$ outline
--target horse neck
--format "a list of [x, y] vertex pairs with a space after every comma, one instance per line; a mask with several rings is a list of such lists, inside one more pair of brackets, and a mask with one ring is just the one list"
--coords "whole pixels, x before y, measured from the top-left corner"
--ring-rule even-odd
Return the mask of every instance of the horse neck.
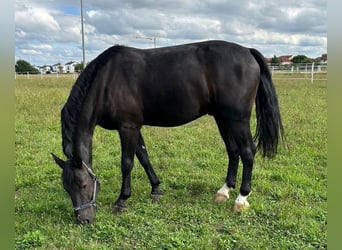
[[88, 130], [82, 133], [81, 134], [79, 130], [77, 134], [74, 146], [74, 156], [77, 157], [83, 161], [88, 164], [91, 164], [92, 162], [92, 142], [93, 132]]
[[61, 115], [62, 127], [63, 149], [66, 156], [70, 159], [74, 158], [78, 160], [81, 160], [87, 163], [91, 163], [92, 157], [92, 140], [95, 123], [94, 119], [92, 119], [94, 111], [94, 104], [88, 102], [93, 102], [95, 97], [95, 92], [90, 90], [91, 83], [93, 79], [89, 76], [93, 71], [93, 67], [87, 67], [77, 80], [72, 89], [67, 101], [62, 110]]
[[[68, 119], [62, 119], [62, 130], [63, 146], [63, 150], [68, 159], [76, 159], [81, 160], [90, 165], [92, 161], [92, 143], [93, 133], [95, 125], [84, 122], [76, 123], [70, 123]], [[81, 126], [77, 124], [82, 124]]]

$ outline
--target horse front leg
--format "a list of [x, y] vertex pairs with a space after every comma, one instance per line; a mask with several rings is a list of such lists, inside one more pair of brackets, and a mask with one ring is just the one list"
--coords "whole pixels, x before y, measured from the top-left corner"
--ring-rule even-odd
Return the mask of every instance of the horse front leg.
[[239, 149], [237, 145], [233, 134], [231, 130], [231, 122], [221, 117], [216, 116], [215, 119], [219, 129], [222, 138], [225, 144], [228, 157], [228, 169], [225, 182], [221, 188], [217, 192], [215, 196], [215, 200], [219, 202], [226, 201], [229, 197], [229, 192], [235, 188], [236, 183], [236, 179], [239, 161]]
[[119, 128], [119, 132], [121, 144], [121, 149], [122, 153], [121, 158], [122, 183], [120, 194], [117, 200], [114, 205], [113, 213], [116, 214], [120, 213], [126, 210], [126, 200], [130, 197], [131, 193], [131, 172], [133, 168], [134, 162], [134, 156], [136, 151], [139, 135], [139, 129], [122, 127], [124, 128]]
[[149, 179], [152, 189], [151, 193], [151, 197], [153, 202], [159, 201], [162, 196], [162, 194], [159, 189], [160, 181], [154, 170], [149, 158], [148, 154], [142, 134], [141, 135], [141, 131], [139, 134], [139, 138], [137, 147], [136, 151], [136, 155], [139, 161], [143, 167]]

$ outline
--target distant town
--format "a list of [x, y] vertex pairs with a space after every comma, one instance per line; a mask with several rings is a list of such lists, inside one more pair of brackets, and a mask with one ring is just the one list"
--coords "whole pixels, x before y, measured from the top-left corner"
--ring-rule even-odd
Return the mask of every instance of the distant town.
[[[61, 74], [66, 73], [74, 73], [79, 71], [82, 69], [82, 65], [78, 62], [74, 61], [71, 61], [64, 64], [58, 63], [53, 65], [35, 66], [33, 67], [35, 68], [42, 74], [46, 74], [57, 73]], [[79, 64], [79, 68], [77, 67]]]
[[58, 63], [51, 65], [46, 65], [40, 66], [32, 65], [28, 62], [24, 60], [20, 59], [16, 61], [15, 68], [15, 72], [18, 74], [63, 74], [81, 72], [83, 69], [83, 64], [75, 61], [70, 61], [64, 64], [60, 63]]
[[[79, 62], [75, 61], [70, 61], [64, 64], [58, 63], [51, 65], [47, 65], [39, 66], [31, 65], [30, 63], [23, 60], [19, 60], [16, 62], [15, 69], [16, 73], [23, 74], [23, 73], [40, 74], [62, 74], [80, 72], [83, 68], [83, 64]], [[321, 56], [313, 59], [307, 57], [303, 55], [289, 55], [275, 56], [271, 58], [266, 58], [267, 65], [273, 66], [289, 66], [295, 64], [305, 64], [309, 63], [322, 64], [327, 64], [327, 54], [322, 54]]]

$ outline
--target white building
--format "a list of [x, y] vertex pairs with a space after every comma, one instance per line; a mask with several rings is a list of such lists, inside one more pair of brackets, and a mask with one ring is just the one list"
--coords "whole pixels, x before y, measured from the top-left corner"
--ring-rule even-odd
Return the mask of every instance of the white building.
[[75, 68], [78, 63], [74, 61], [71, 61], [69, 62], [64, 65], [64, 72], [67, 73], [73, 73], [75, 72]]
[[53, 69], [52, 70], [52, 66], [47, 65], [43, 65], [45, 66], [38, 67], [38, 71], [39, 70], [41, 74], [48, 74], [52, 73]]
[[67, 72], [65, 70], [65, 65], [60, 64], [62, 63], [59, 63], [52, 65], [52, 69], [54, 73], [63, 73]]
[[57, 63], [51, 66], [50, 65], [46, 65], [38, 67], [38, 66], [36, 67], [39, 71], [42, 74], [59, 73], [57, 74], [70, 73], [75, 73], [75, 67], [79, 64], [75, 61], [70, 61], [64, 65], [60, 63]]

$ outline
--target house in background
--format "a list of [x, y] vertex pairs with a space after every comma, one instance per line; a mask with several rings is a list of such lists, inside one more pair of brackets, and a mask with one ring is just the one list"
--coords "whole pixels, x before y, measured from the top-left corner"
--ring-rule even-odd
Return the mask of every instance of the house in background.
[[[275, 56], [277, 60], [277, 63], [274, 64], [281, 65], [291, 65], [292, 63], [292, 59], [295, 57], [292, 55], [284, 55], [277, 57]], [[264, 58], [266, 59], [266, 63], [270, 65], [272, 64], [272, 62], [273, 58]]]
[[71, 73], [75, 73], [75, 69], [76, 67], [79, 63], [75, 61], [71, 61], [65, 64], [57, 63], [51, 66], [49, 65], [39, 66], [35, 66], [36, 69], [42, 74], [54, 74], [59, 73], [57, 74]]
[[59, 63], [52, 65], [53, 72], [56, 73], [61, 73], [59, 74], [64, 73], [66, 72], [65, 70], [65, 66], [60, 63]]
[[47, 65], [43, 65], [45, 66], [37, 67], [40, 73], [43, 74], [49, 74], [53, 72], [52, 66]]
[[69, 61], [71, 62], [66, 63], [64, 66], [65, 73], [73, 73], [75, 72], [75, 68], [78, 63], [74, 61]]
[[282, 55], [284, 56], [280, 56], [278, 57], [280, 65], [290, 65], [292, 64], [292, 60], [294, 56], [292, 55]]
[[321, 62], [326, 64], [328, 60], [327, 58], [327, 54], [322, 54], [321, 58]]

